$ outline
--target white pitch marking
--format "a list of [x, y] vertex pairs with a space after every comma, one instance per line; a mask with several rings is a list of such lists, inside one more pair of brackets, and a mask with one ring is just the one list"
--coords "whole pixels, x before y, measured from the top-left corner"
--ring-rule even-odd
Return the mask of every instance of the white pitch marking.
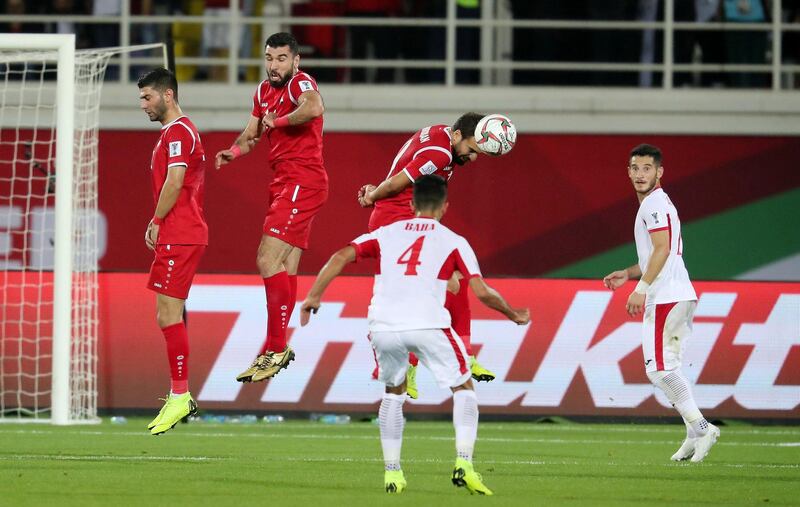
[[[480, 442], [513, 443], [566, 444], [594, 444], [601, 445], [605, 444], [622, 445], [670, 445], [675, 443], [675, 439], [663, 440], [622, 440], [545, 438], [481, 437]], [[212, 438], [286, 438], [285, 434], [268, 433], [200, 432], [183, 431], [178, 433], [175, 437], [181, 435], [191, 437]], [[13, 430], [9, 431], [0, 430], [0, 434], [5, 433], [30, 434], [64, 434], [114, 436], [129, 436], [150, 437], [147, 432], [115, 432], [111, 433], [92, 431]], [[352, 435], [317, 433], [293, 433], [292, 438], [331, 440], [377, 440], [377, 435]], [[800, 442], [736, 442], [724, 441], [722, 446], [765, 447], [795, 447], [800, 446]], [[450, 435], [444, 436], [416, 436], [412, 434], [406, 434], [404, 438], [408, 440], [450, 441], [454, 438]]]
[[214, 457], [192, 456], [121, 456], [89, 455], [64, 455], [44, 454], [40, 455], [36, 454], [14, 454], [12, 455], [0, 455], [0, 460], [17, 460], [40, 459], [74, 461], [175, 461], [179, 462], [188, 461], [193, 461], [197, 462], [225, 460], [230, 458]]

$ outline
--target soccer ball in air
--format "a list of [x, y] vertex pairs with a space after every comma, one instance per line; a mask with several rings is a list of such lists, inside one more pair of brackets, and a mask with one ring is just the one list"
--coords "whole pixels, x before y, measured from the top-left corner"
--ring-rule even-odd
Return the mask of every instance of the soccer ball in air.
[[510, 152], [514, 147], [516, 140], [516, 128], [508, 117], [498, 114], [491, 114], [482, 118], [477, 124], [474, 135], [478, 147], [485, 153], [489, 155], [496, 156], [504, 155]]

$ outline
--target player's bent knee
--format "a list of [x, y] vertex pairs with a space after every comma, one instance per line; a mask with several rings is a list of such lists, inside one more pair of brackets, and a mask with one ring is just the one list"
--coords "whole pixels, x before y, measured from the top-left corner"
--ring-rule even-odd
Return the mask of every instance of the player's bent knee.
[[178, 313], [167, 311], [163, 311], [159, 310], [157, 313], [157, 320], [158, 326], [162, 329], [178, 323], [182, 321], [182, 312]]
[[184, 301], [183, 300], [159, 294], [157, 300], [157, 322], [160, 328], [164, 328], [181, 322], [183, 318]]

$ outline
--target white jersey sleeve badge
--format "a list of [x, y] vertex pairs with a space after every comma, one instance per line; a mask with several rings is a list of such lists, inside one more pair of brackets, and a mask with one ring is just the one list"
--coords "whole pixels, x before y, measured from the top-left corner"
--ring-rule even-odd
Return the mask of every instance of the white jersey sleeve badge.
[[427, 161], [419, 170], [421, 174], [428, 175], [432, 174], [437, 171], [437, 166], [431, 161]]
[[181, 142], [179, 141], [169, 142], [169, 156], [171, 157], [180, 156], [181, 154]]

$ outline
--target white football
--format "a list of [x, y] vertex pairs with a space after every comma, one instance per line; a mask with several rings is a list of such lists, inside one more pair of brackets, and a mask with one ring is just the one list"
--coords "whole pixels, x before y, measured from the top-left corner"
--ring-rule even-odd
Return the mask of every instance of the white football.
[[510, 152], [514, 147], [516, 140], [516, 128], [508, 117], [498, 114], [491, 114], [482, 118], [478, 123], [475, 130], [474, 136], [478, 146], [483, 152], [489, 155], [496, 156], [504, 155]]

